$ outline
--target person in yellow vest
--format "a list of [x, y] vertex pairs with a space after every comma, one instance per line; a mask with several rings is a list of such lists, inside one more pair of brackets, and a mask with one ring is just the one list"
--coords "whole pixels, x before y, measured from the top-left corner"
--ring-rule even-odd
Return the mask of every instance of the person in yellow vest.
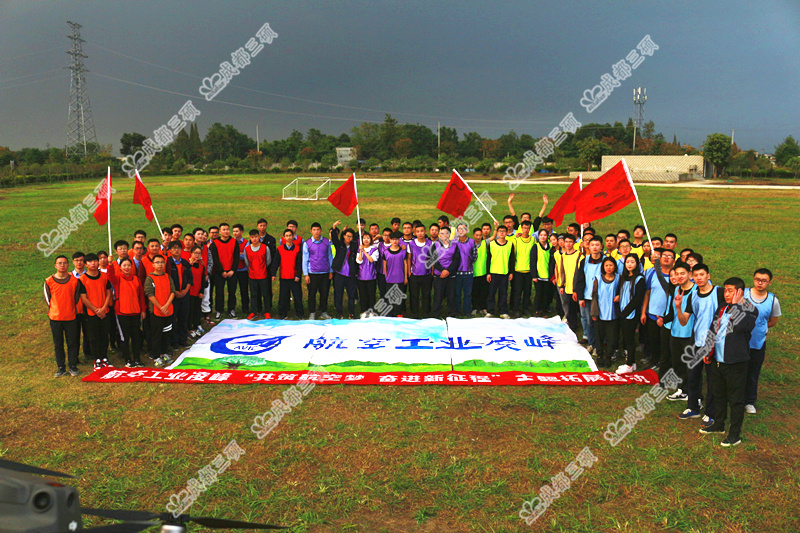
[[472, 311], [472, 316], [476, 316], [480, 313], [486, 314], [486, 304], [488, 296], [489, 285], [487, 281], [487, 250], [488, 244], [484, 237], [482, 228], [478, 227], [473, 229], [473, 239], [476, 243], [477, 257], [473, 265]]
[[172, 361], [167, 352], [169, 346], [172, 324], [173, 307], [172, 302], [175, 296], [175, 287], [171, 277], [165, 273], [165, 257], [158, 255], [153, 260], [154, 271], [147, 275], [144, 286], [144, 293], [148, 300], [150, 333], [148, 347], [151, 359], [156, 367], [164, 367]]
[[489, 294], [487, 298], [486, 317], [492, 317], [495, 310], [495, 297], [497, 297], [497, 308], [501, 318], [511, 318], [508, 314], [507, 295], [509, 281], [513, 281], [515, 257], [512, 243], [506, 239], [507, 227], [497, 225], [495, 239], [490, 242], [487, 249], [487, 265], [488, 273], [486, 278], [489, 285]]
[[574, 246], [576, 239], [575, 235], [567, 234], [564, 239], [564, 247], [562, 251], [559, 255], [557, 274], [557, 284], [563, 310], [567, 324], [573, 332], [577, 332], [579, 325], [578, 318], [580, 309], [577, 301], [573, 299], [574, 289], [574, 278], [578, 263], [583, 256], [579, 252], [575, 250]]
[[510, 310], [519, 316], [526, 315], [530, 316], [531, 294], [533, 275], [531, 271], [531, 253], [535, 244], [534, 237], [530, 234], [531, 222], [526, 220], [521, 223], [519, 230], [511, 241], [513, 247], [515, 258], [514, 274], [512, 284], [511, 303]]
[[553, 278], [555, 269], [554, 250], [550, 245], [548, 232], [544, 229], [540, 229], [537, 234], [537, 240], [530, 253], [530, 264], [536, 286], [536, 290], [534, 304], [534, 315], [545, 316], [547, 313], [547, 309], [552, 298], [553, 286], [550, 280]]
[[643, 246], [645, 241], [644, 240], [646, 230], [643, 225], [635, 225], [633, 232], [633, 239], [631, 243], [632, 253], [635, 253], [641, 261], [644, 254]]
[[105, 273], [99, 270], [100, 261], [97, 254], [91, 253], [86, 255], [86, 272], [80, 279], [79, 293], [86, 315], [87, 329], [92, 355], [95, 361], [94, 366], [96, 370], [104, 367], [111, 366], [107, 358], [109, 341], [110, 313], [113, 304], [112, 287]]
[[[61, 377], [67, 374], [66, 362], [69, 364], [69, 374], [77, 377], [80, 373], [77, 367], [79, 343], [79, 325], [77, 313], [77, 304], [79, 300], [79, 280], [69, 272], [69, 259], [63, 255], [59, 255], [55, 261], [56, 272], [44, 281], [44, 297], [48, 307], [48, 315], [53, 339], [57, 370], [54, 377]], [[64, 345], [66, 340], [67, 351], [65, 354]]]

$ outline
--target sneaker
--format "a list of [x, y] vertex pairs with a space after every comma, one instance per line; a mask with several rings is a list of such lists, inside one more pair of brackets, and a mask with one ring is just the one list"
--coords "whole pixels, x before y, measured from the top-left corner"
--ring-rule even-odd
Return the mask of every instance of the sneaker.
[[590, 355], [595, 356], [598, 354], [592, 345], [587, 345], [586, 348]]
[[57, 368], [59, 369], [55, 372], [54, 377], [57, 378], [62, 377], [67, 375], [66, 369], [64, 368]]
[[585, 337], [583, 337], [580, 341], [579, 339], [579, 344], [584, 345], [588, 345], [588, 339]]
[[626, 364], [624, 364], [619, 366], [615, 372], [617, 375], [627, 374], [635, 371], [635, 364], [633, 367]]
[[220, 312], [216, 312], [215, 317], [216, 320], [220, 320], [221, 318], [221, 314]]
[[698, 401], [698, 411], [703, 409], [703, 403], [702, 398], [699, 398]]
[[161, 358], [159, 357], [154, 360], [154, 366], [158, 367], [156, 368], [161, 368], [165, 366], [165, 361]]
[[757, 411], [756, 410], [755, 406], [752, 404], [747, 404], [745, 407], [745, 413], [750, 414], [756, 414]]
[[492, 314], [487, 312], [485, 315], [485, 318], [493, 318], [493, 315]]
[[236, 318], [236, 315], [235, 310], [231, 309], [228, 314], [232, 318]]
[[265, 319], [271, 319], [271, 314], [269, 313], [265, 313], [264, 316]]
[[69, 370], [69, 374], [74, 377], [79, 376], [80, 374], [80, 372], [78, 368], [76, 367], [70, 367]]
[[103, 362], [100, 359], [96, 359], [94, 363], [94, 370], [98, 370], [103, 368], [104, 366]]
[[202, 326], [198, 326], [196, 332], [198, 336], [202, 335], [204, 332], [205, 334], [205, 330]]
[[701, 427], [699, 431], [702, 434], [720, 434], [725, 433], [724, 427], [717, 426], [713, 424], [707, 427]]
[[309, 316], [309, 320], [315, 320], [316, 318], [316, 314], [314, 313], [310, 313]]
[[701, 414], [697, 411], [693, 410], [687, 408], [681, 413], [677, 415], [677, 418], [682, 420], [689, 419], [693, 419], [700, 418]]
[[505, 314], [501, 314], [500, 317], [502, 319], [509, 319], [511, 318], [508, 314], [504, 313]]
[[723, 447], [732, 447], [741, 444], [741, 438], [739, 437], [733, 437], [729, 434], [721, 443], [722, 448]]
[[145, 368], [145, 366], [142, 362], [137, 360], [137, 361], [134, 362], [134, 366], [137, 368]]
[[708, 428], [714, 425], [714, 419], [709, 417], [708, 415], [704, 415], [702, 419], [701, 426], [703, 428]]
[[255, 313], [250, 313], [249, 315], [248, 313], [247, 319], [250, 320], [251, 320], [256, 316]]
[[474, 317], [478, 315], [478, 311], [477, 309], [473, 309], [471, 313], [471, 317], [472, 316]]
[[324, 320], [330, 320], [331, 318], [331, 316], [326, 312], [322, 312], [320, 316], [321, 319]]
[[133, 362], [128, 362], [125, 364], [125, 368], [136, 368], [136, 364]]
[[107, 358], [102, 360], [103, 364], [104, 367], [115, 368], [113, 364], [112, 366]]
[[684, 401], [688, 399], [688, 395], [681, 390], [683, 389], [677, 389], [674, 393], [668, 396], [667, 397], [668, 400], [673, 401]]
[[162, 354], [162, 359], [166, 364], [170, 364], [174, 361], [169, 354], [164, 354], [163, 356]]

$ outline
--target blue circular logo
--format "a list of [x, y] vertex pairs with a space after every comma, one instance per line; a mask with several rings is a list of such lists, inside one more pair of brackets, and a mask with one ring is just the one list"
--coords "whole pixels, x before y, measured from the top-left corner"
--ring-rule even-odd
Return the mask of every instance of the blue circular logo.
[[223, 339], [213, 342], [210, 347], [213, 352], [222, 354], [235, 355], [255, 355], [269, 351], [280, 345], [281, 341], [290, 336], [271, 336], [259, 334], [246, 335]]

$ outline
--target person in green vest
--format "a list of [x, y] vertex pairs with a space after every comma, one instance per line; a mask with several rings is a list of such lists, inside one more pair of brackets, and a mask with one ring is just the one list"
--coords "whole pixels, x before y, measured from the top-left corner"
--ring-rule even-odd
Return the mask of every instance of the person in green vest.
[[501, 318], [507, 319], [511, 317], [508, 315], [507, 294], [509, 281], [513, 281], [513, 275], [515, 258], [512, 243], [506, 239], [507, 227], [498, 225], [496, 229], [496, 238], [487, 246], [487, 261], [488, 273], [486, 278], [489, 283], [489, 294], [487, 300], [487, 312], [486, 317], [491, 317], [495, 309], [495, 298], [497, 297], [497, 308]]
[[534, 277], [536, 285], [536, 289], [534, 305], [534, 314], [540, 316], [546, 316], [548, 306], [552, 298], [553, 288], [551, 280], [554, 276], [555, 270], [555, 261], [553, 253], [554, 251], [550, 244], [548, 230], [542, 229], [537, 232], [537, 241], [530, 251], [530, 267], [534, 272]]
[[512, 288], [511, 305], [511, 311], [519, 316], [525, 315], [530, 316], [531, 294], [533, 275], [531, 271], [531, 253], [535, 243], [533, 236], [530, 234], [531, 226], [531, 222], [528, 220], [521, 222], [519, 230], [512, 241], [513, 250], [516, 258]]
[[486, 304], [488, 295], [489, 285], [486, 278], [487, 274], [487, 249], [488, 243], [484, 238], [482, 228], [477, 227], [473, 229], [472, 235], [477, 249], [477, 257], [473, 265], [472, 311], [472, 316], [476, 316], [480, 313], [486, 314]]

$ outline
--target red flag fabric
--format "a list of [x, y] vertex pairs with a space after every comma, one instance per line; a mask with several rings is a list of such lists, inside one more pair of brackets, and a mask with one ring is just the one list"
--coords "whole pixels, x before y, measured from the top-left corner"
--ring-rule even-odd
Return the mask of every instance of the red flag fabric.
[[99, 225], [105, 225], [108, 221], [108, 213], [112, 191], [112, 187], [110, 169], [109, 169], [106, 180], [102, 184], [96, 197], [96, 202], [98, 205], [94, 212], [94, 216]]
[[355, 172], [345, 183], [334, 191], [328, 198], [329, 202], [346, 216], [350, 216], [358, 203], [358, 200], [355, 185]]
[[576, 198], [576, 219], [579, 224], [595, 221], [617, 212], [635, 200], [636, 196], [627, 166], [623, 159], [581, 191]]
[[141, 205], [144, 209], [146, 218], [150, 221], [153, 221], [152, 202], [148, 191], [142, 182], [137, 171], [135, 178], [135, 188], [133, 198], [133, 203]]
[[461, 176], [454, 170], [451, 179], [441, 197], [437, 205], [437, 209], [458, 218], [462, 217], [470, 203], [472, 194], [469, 188]]
[[582, 188], [582, 176], [579, 174], [578, 176], [561, 196], [550, 211], [547, 216], [553, 220], [554, 227], [558, 227], [562, 224], [564, 216], [575, 212], [576, 208], [576, 199]]

